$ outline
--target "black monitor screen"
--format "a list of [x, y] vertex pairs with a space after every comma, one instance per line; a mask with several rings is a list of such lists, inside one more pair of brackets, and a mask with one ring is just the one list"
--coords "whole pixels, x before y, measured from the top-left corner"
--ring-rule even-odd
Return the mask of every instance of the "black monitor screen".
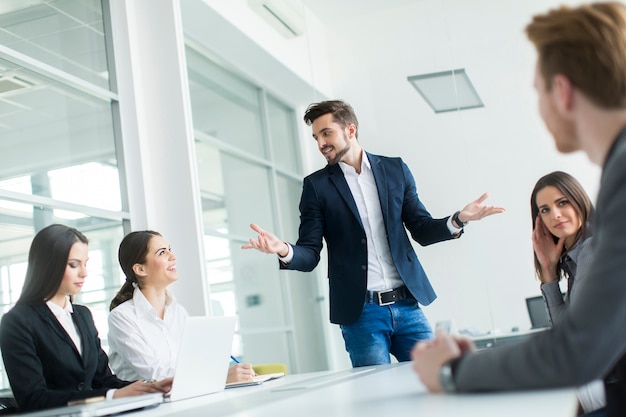
[[543, 296], [534, 296], [526, 299], [527, 308], [531, 322], [532, 328], [544, 328], [550, 326], [549, 318]]

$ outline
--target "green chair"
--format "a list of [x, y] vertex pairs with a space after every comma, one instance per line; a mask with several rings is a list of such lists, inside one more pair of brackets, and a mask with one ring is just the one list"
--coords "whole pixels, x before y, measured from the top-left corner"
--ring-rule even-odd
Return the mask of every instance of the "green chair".
[[261, 375], [273, 373], [279, 373], [281, 372], [287, 375], [287, 368], [285, 364], [281, 363], [265, 363], [261, 364], [257, 364], [252, 366], [256, 374]]

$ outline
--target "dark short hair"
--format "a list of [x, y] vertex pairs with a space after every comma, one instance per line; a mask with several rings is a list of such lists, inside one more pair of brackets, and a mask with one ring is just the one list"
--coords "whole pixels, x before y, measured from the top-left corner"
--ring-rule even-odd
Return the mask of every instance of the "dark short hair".
[[139, 285], [138, 279], [132, 268], [136, 264], [142, 264], [146, 262], [146, 258], [148, 251], [148, 246], [151, 239], [155, 236], [161, 236], [160, 233], [150, 230], [136, 231], [130, 233], [124, 237], [120, 244], [118, 252], [118, 258], [120, 266], [126, 277], [126, 280], [110, 304], [110, 311], [119, 305], [132, 298], [134, 290], [133, 282]]
[[310, 126], [318, 117], [331, 113], [334, 121], [344, 128], [351, 124], [355, 125], [356, 129], [355, 137], [358, 139], [358, 121], [355, 113], [352, 107], [347, 103], [341, 100], [332, 100], [309, 104], [305, 112], [304, 117], [305, 123]]
[[78, 242], [88, 244], [88, 239], [77, 229], [61, 224], [52, 224], [39, 231], [34, 238], [29, 249], [28, 263], [25, 280], [18, 303], [31, 304], [37, 304], [44, 303], [55, 295], [60, 286], [66, 271], [69, 254], [73, 245]]

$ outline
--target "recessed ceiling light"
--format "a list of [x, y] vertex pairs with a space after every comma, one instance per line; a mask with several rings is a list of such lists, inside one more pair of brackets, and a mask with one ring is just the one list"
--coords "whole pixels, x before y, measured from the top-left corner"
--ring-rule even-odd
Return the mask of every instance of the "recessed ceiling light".
[[31, 87], [35, 84], [28, 81], [18, 77], [11, 75], [4, 75], [0, 77], [0, 94], [2, 94], [21, 89]]
[[484, 107], [483, 103], [471, 82], [464, 68], [447, 71], [410, 76], [407, 79], [436, 113], [438, 113]]

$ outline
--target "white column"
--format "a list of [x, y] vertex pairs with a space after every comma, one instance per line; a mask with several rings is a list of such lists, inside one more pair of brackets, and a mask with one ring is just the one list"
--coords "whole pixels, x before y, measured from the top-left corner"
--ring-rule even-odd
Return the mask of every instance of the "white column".
[[172, 286], [172, 290], [181, 304], [193, 315], [210, 314], [209, 293], [205, 270], [202, 237], [201, 203], [198, 184], [190, 101], [184, 49], [184, 39], [178, 0], [110, 0], [111, 27], [115, 56], [116, 80], [119, 99], [119, 129], [123, 146], [124, 162], [121, 172], [125, 173], [132, 230], [151, 229], [161, 232], [170, 243], [177, 256], [179, 282]]

